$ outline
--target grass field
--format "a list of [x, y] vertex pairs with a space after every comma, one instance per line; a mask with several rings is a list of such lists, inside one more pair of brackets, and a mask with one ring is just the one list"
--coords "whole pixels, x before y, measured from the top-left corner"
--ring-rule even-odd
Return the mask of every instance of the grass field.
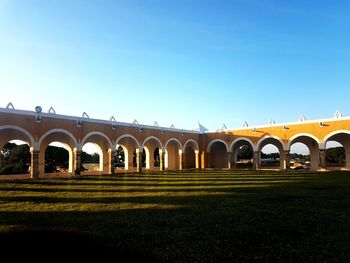
[[90, 176], [68, 179], [51, 179], [0, 181], [0, 239], [2, 251], [22, 251], [27, 254], [31, 251], [48, 250], [55, 255], [75, 252], [81, 255], [111, 254], [116, 259], [126, 257], [137, 259], [147, 258], [155, 261], [176, 262], [350, 262], [350, 173], [341, 172], [323, 173], [296, 173], [229, 171], [207, 171], [205, 172], [194, 172], [134, 175]]

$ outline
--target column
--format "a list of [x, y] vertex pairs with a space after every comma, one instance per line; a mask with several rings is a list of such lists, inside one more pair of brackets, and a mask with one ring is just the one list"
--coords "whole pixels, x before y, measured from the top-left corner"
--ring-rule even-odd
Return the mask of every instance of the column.
[[207, 164], [206, 162], [206, 158], [205, 151], [202, 151], [201, 154], [201, 169], [205, 169]]
[[326, 170], [326, 149], [320, 149], [319, 152], [319, 158], [320, 156], [319, 163], [319, 168], [322, 170]]
[[199, 169], [199, 151], [197, 150], [195, 150], [195, 168], [198, 169]]
[[160, 167], [160, 171], [164, 171], [165, 170], [164, 167], [164, 154], [162, 149], [159, 149], [159, 154], [160, 164], [159, 169]]
[[108, 174], [114, 174], [114, 157], [116, 153], [117, 152], [111, 149], [109, 149], [108, 152]]
[[80, 175], [81, 171], [81, 165], [82, 167], [81, 160], [81, 155], [82, 151], [75, 148], [74, 150], [73, 163], [74, 170], [73, 171], [73, 175]]
[[258, 151], [254, 151], [253, 160], [253, 170], [258, 170], [259, 168], [260, 156], [260, 152]]
[[140, 151], [140, 149], [136, 149], [136, 156], [137, 168], [137, 172], [141, 173], [142, 171], [142, 155]]
[[30, 177], [33, 178], [38, 178], [39, 176], [39, 157], [40, 151], [31, 149], [31, 164]]
[[227, 154], [228, 162], [227, 167], [228, 169], [232, 169], [233, 168], [232, 157], [233, 156], [232, 152], [228, 152]]
[[288, 151], [284, 151], [284, 155], [283, 166], [283, 170], [289, 170], [290, 168], [290, 152]]
[[180, 149], [178, 153], [179, 153], [179, 170], [183, 170], [183, 153]]

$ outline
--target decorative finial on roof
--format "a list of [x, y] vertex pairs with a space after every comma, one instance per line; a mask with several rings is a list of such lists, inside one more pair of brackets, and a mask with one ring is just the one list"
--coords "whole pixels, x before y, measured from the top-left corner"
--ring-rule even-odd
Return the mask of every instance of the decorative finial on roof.
[[89, 115], [85, 112], [82, 113], [82, 118], [88, 118], [89, 120]]
[[15, 109], [12, 103], [13, 102], [9, 102], [6, 107], [8, 110], [10, 108]]
[[56, 114], [56, 112], [53, 108], [52, 106], [51, 106], [48, 111], [48, 113], [55, 114]]
[[342, 118], [342, 113], [341, 115], [340, 111], [337, 110], [334, 114], [334, 118], [337, 119]]
[[299, 122], [302, 122], [306, 121], [306, 118], [302, 113], [299, 118]]

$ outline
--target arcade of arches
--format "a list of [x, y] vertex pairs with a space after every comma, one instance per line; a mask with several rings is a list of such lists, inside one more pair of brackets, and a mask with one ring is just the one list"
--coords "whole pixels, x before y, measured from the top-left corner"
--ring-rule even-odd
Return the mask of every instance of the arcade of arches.
[[[289, 169], [291, 164], [291, 149], [296, 145], [303, 145], [308, 154], [308, 162], [310, 170], [350, 169], [350, 118], [336, 117], [320, 121], [302, 121], [285, 125], [274, 124], [252, 129], [248, 127], [238, 129], [215, 132], [202, 132], [195, 130], [187, 130], [140, 125], [136, 123], [125, 123], [90, 119], [86, 117], [73, 117], [46, 113], [0, 108], [0, 147], [13, 140], [19, 140], [25, 142], [30, 148], [31, 161], [29, 165], [31, 177], [39, 177], [45, 174], [45, 154], [48, 148], [53, 142], [61, 144], [67, 152], [67, 174], [76, 175], [82, 173], [82, 157], [83, 146], [87, 144], [95, 144], [99, 158], [98, 171], [102, 174], [110, 174], [118, 172], [131, 172], [194, 169], [259, 169], [270, 168], [284, 170]], [[331, 164], [327, 161], [326, 152], [332, 143], [336, 143], [344, 148], [344, 161], [340, 164]], [[276, 155], [266, 155], [264, 150], [269, 147], [274, 149]]]

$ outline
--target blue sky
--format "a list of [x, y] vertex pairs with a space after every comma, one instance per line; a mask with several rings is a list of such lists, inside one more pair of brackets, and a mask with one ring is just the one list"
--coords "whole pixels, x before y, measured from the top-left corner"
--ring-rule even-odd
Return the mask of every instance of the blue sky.
[[302, 113], [308, 119], [329, 118], [337, 109], [345, 115], [350, 115], [349, 103], [350, 99], [350, 1], [329, 1], [233, 0], [229, 1], [209, 0], [142, 0], [109, 1], [47, 0], [0, 0], [0, 106], [5, 107], [10, 100], [16, 108], [31, 110], [40, 104], [46, 112], [52, 105], [58, 114], [81, 115], [85, 110], [92, 118], [109, 119], [112, 114], [120, 121], [131, 122], [135, 119], [144, 124], [152, 124], [155, 120], [162, 126], [174, 125], [179, 128], [190, 129], [199, 121], [210, 130], [220, 128], [224, 122], [228, 128], [239, 128], [245, 120], [251, 125], [265, 124], [271, 119], [280, 122], [296, 121]]

